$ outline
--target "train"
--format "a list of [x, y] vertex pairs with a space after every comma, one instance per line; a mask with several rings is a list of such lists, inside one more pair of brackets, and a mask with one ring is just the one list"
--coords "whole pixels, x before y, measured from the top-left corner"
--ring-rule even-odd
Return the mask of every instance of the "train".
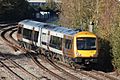
[[28, 49], [35, 51], [46, 56], [51, 59], [56, 59], [62, 61], [71, 65], [74, 65], [74, 63], [78, 63], [82, 65], [88, 65], [92, 63], [97, 63], [98, 53], [98, 40], [97, 36], [93, 33], [88, 31], [80, 31], [73, 29], [68, 28], [61, 26], [55, 25], [53, 24], [40, 22], [27, 19], [20, 21], [17, 25], [17, 39], [20, 45], [25, 48]]

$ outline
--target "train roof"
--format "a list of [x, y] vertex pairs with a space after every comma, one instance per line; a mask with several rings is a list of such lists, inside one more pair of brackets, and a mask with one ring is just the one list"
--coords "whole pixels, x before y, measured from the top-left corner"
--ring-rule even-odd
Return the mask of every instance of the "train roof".
[[36, 21], [25, 19], [27, 20], [23, 20], [18, 23], [24, 25], [29, 25], [31, 27], [39, 27], [41, 25], [46, 25], [46, 23]]
[[[19, 23], [19, 24], [26, 25], [28, 25], [30, 27], [37, 27], [46, 29], [57, 32], [65, 34], [72, 35], [77, 34], [75, 33], [79, 32], [72, 29], [67, 28], [60, 26], [52, 24], [45, 23], [31, 20], [24, 20], [20, 22]], [[42, 25], [44, 26], [41, 26]]]

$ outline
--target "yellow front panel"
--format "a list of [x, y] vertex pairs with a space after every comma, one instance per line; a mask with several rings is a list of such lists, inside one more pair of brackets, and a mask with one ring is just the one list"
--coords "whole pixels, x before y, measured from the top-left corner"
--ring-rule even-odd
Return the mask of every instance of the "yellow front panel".
[[77, 53], [80, 54], [76, 56], [78, 57], [92, 57], [96, 54], [96, 50], [77, 50]]
[[75, 37], [96, 37], [96, 35], [90, 32], [84, 31], [82, 32], [80, 32], [75, 35]]
[[74, 58], [77, 57], [95, 57], [97, 50], [97, 41], [96, 44], [96, 50], [77, 50], [77, 41], [76, 43], [78, 37], [79, 38], [97, 38], [96, 35], [90, 32], [86, 31], [81, 31], [83, 32], [78, 32], [78, 33], [74, 35], [74, 39], [73, 43], [74, 47], [73, 46], [74, 52]]

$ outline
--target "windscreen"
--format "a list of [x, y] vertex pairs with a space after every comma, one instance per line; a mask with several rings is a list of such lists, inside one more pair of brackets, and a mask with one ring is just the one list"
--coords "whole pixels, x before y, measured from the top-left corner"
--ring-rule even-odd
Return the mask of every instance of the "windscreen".
[[96, 50], [96, 38], [90, 38], [86, 37], [88, 38], [77, 38], [77, 50]]

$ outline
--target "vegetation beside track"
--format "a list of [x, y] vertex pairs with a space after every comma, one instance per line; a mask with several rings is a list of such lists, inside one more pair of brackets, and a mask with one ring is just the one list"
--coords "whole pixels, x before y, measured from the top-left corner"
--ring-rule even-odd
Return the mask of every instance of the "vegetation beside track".
[[93, 32], [97, 34], [99, 38], [99, 62], [100, 64], [98, 65], [103, 66], [100, 69], [107, 72], [111, 71], [115, 68], [120, 71], [120, 44], [119, 46], [120, 38], [120, 19], [120, 13], [119, 15], [120, 9], [120, 4], [119, 0], [86, 0], [88, 1], [82, 0], [70, 0], [66, 2], [67, 1], [62, 0], [61, 10], [60, 19], [60, 25], [70, 26], [74, 28], [81, 28], [85, 30], [88, 30], [88, 27], [91, 21], [92, 22], [94, 23], [93, 28], [94, 26]]

